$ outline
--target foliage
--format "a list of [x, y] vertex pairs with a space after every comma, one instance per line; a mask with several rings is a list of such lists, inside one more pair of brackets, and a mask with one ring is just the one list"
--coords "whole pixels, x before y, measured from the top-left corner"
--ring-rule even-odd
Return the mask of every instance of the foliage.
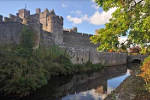
[[79, 64], [73, 65], [70, 60], [68, 55], [62, 50], [59, 47], [55, 46], [54, 47], [48, 48], [40, 48], [36, 50], [34, 50], [30, 56], [26, 56], [19, 54], [18, 56], [18, 50], [23, 49], [23, 51], [27, 52], [29, 50], [23, 48], [17, 49], [19, 48], [18, 46], [15, 50], [15, 47], [9, 48], [11, 47], [5, 48], [3, 49], [1, 46], [0, 51], [0, 91], [5, 93], [6, 94], [11, 94], [15, 95], [24, 96], [28, 95], [32, 92], [41, 87], [47, 84], [49, 79], [53, 76], [60, 75], [66, 75], [75, 73], [79, 73], [93, 71], [97, 71], [103, 68], [100, 64], [92, 64], [89, 62], [85, 64]]
[[145, 59], [141, 68], [142, 73], [140, 75], [145, 81], [147, 90], [150, 92], [150, 56]]
[[[49, 79], [50, 79], [51, 75], [57, 75], [60, 73], [64, 73], [65, 69], [66, 70], [63, 66], [65, 66], [67, 61], [69, 62], [71, 66], [71, 64], [70, 60], [66, 57], [69, 57], [67, 56], [62, 53], [58, 54], [58, 53], [60, 50], [58, 48], [53, 51], [50, 49], [39, 49], [35, 51], [32, 52], [32, 55], [28, 56], [25, 56], [21, 54], [18, 54], [20, 53], [20, 49], [25, 52], [28, 52], [28, 49], [22, 48], [18, 49], [19, 47], [15, 49], [14, 48], [10, 49], [4, 49], [4, 51], [1, 47], [0, 54], [0, 90], [4, 92], [4, 93], [17, 95], [24, 96], [28, 95], [30, 92], [34, 91], [42, 86], [47, 84]], [[68, 60], [66, 61], [63, 60], [66, 59]], [[19, 49], [19, 53], [18, 52]]]
[[24, 26], [21, 32], [21, 42], [20, 46], [24, 47], [25, 48], [33, 48], [34, 44], [34, 38], [35, 34], [31, 29], [26, 26]]
[[[116, 8], [116, 10], [112, 15], [112, 17], [109, 22], [105, 24], [105, 28], [100, 29], [98, 30], [98, 34], [92, 37], [91, 38], [92, 42], [96, 44], [99, 43], [100, 43], [100, 47], [99, 45], [98, 50], [105, 51], [107, 51], [111, 49], [116, 50], [121, 47], [120, 46], [120, 45], [124, 45], [127, 48], [131, 46], [131, 45], [136, 46], [134, 45], [139, 45], [143, 48], [147, 47], [148, 45], [146, 44], [150, 42], [150, 20], [150, 0], [95, 0], [99, 6], [103, 8], [106, 12], [107, 11], [112, 8]], [[118, 38], [122, 36], [126, 36], [128, 37], [127, 42], [125, 42], [121, 44], [119, 44]]]
[[82, 73], [85, 72], [98, 71], [104, 68], [104, 66], [100, 64], [92, 64], [92, 63], [88, 61], [87, 63], [83, 64], [75, 64], [73, 68], [74, 72]]
[[[113, 12], [112, 17], [109, 22], [105, 24], [105, 28], [99, 29], [97, 34], [91, 37], [92, 42], [96, 44], [100, 44], [98, 48], [98, 50], [103, 51], [116, 50], [116, 51], [121, 48], [119, 47], [125, 46], [122, 48], [128, 48], [131, 46], [140, 46], [142, 55], [143, 54], [145, 54], [150, 51], [149, 45], [150, 41], [150, 0], [95, 0], [98, 5], [103, 8], [103, 10], [107, 11], [113, 8], [117, 9], [115, 10], [117, 11]], [[141, 75], [144, 79], [145, 80], [147, 89], [150, 91], [150, 56], [147, 58], [146, 58], [141, 68], [142, 72]], [[126, 41], [124, 43], [120, 44], [118, 38], [124, 36], [128, 37]]]
[[26, 26], [24, 26], [20, 34], [21, 34], [21, 40], [19, 45], [17, 45], [19, 46], [15, 48], [17, 48], [16, 53], [19, 57], [19, 55], [22, 56], [27, 57], [28, 55], [28, 57], [31, 56], [32, 56], [33, 48], [35, 43], [34, 42], [35, 33], [29, 28]]

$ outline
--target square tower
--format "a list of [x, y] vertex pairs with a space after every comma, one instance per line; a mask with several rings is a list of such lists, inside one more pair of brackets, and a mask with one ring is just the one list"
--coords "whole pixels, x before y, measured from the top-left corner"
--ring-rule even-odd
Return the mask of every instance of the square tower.
[[26, 17], [30, 16], [30, 11], [25, 9], [20, 9], [19, 12], [19, 17], [23, 19], [24, 18], [28, 18]]

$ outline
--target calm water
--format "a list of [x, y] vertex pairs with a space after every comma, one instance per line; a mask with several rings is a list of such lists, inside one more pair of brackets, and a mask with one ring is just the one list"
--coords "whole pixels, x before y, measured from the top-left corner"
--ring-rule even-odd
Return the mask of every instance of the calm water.
[[[122, 72], [120, 76], [114, 77], [111, 79], [106, 80], [106, 83], [103, 85], [99, 84], [99, 86], [95, 88], [85, 91], [80, 92], [78, 93], [70, 94], [66, 95], [68, 96], [62, 97], [62, 100], [103, 100], [107, 95], [111, 93], [111, 91], [112, 91], [120, 85], [123, 81], [124, 80], [129, 76], [130, 76], [130, 70], [126, 70], [128, 71], [122, 75]], [[100, 79], [99, 81], [101, 81]]]
[[[128, 67], [125, 65], [121, 66], [105, 67], [102, 71], [91, 73], [84, 73], [71, 76], [67, 77], [64, 76], [52, 78], [49, 82], [49, 84], [40, 89], [35, 92], [31, 96], [23, 98], [23, 99], [20, 100], [102, 100], [117, 87], [129, 76], [130, 76], [130, 70], [126, 68]], [[9, 98], [9, 100], [17, 100], [16, 98], [14, 99]]]

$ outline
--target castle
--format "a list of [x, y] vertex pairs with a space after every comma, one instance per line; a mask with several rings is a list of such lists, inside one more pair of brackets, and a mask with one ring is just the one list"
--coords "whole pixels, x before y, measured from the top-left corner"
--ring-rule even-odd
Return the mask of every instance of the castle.
[[[6, 39], [8, 43], [9, 42], [12, 43], [19, 43], [19, 38], [16, 38], [17, 35], [21, 29], [22, 26], [25, 25], [31, 27], [35, 31], [38, 36], [37, 42], [37, 46], [41, 45], [48, 46], [52, 45], [53, 44], [64, 46], [78, 46], [83, 47], [85, 46], [89, 48], [94, 46], [95, 45], [91, 44], [89, 38], [91, 35], [81, 33], [81, 34], [77, 32], [77, 28], [76, 27], [71, 29], [64, 29], [63, 26], [63, 17], [61, 16], [57, 16], [54, 11], [54, 10], [49, 11], [48, 9], [45, 9], [42, 13], [39, 7], [36, 10], [36, 13], [32, 15], [30, 15], [30, 11], [26, 9], [20, 9], [16, 15], [9, 14], [9, 18], [7, 17], [0, 16], [0, 30], [2, 30], [4, 31], [1, 31], [1, 35], [3, 34], [2, 38], [0, 38], [0, 41], [4, 41], [2, 42], [6, 43], [5, 40]], [[4, 39], [4, 36], [6, 38]]]
[[[9, 17], [4, 17], [4, 19], [2, 15], [0, 15], [0, 44], [19, 44], [20, 40], [20, 33], [24, 25], [33, 29], [33, 30], [36, 34], [35, 47], [36, 48], [40, 47], [38, 46], [49, 47], [53, 45], [57, 45], [63, 48], [65, 48], [68, 53], [71, 57], [72, 62], [75, 63], [85, 63], [89, 61], [93, 63], [111, 64], [126, 63], [125, 56], [124, 58], [121, 58], [122, 56], [109, 53], [100, 53], [96, 51], [96, 48], [97, 46], [91, 43], [89, 37], [93, 35], [91, 35], [77, 32], [77, 28], [75, 27], [71, 29], [64, 29], [63, 26], [63, 17], [55, 14], [54, 10], [51, 10], [45, 9], [42, 13], [40, 8], [36, 8], [36, 13], [31, 15], [29, 10], [25, 9], [20, 9], [16, 15], [14, 15], [10, 14]], [[118, 57], [117, 60], [107, 62], [108, 57], [110, 57], [113, 59], [117, 57]], [[119, 60], [120, 60], [120, 62], [116, 61]]]

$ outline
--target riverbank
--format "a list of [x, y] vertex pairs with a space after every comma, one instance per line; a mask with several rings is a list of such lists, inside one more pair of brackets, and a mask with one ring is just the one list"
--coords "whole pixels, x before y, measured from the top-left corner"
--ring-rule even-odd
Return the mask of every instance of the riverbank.
[[150, 93], [147, 92], [144, 86], [145, 83], [143, 79], [140, 77], [138, 75], [140, 71], [139, 67], [138, 66], [131, 69], [133, 69], [133, 72], [131, 72], [131, 76], [130, 76], [125, 80], [124, 80], [123, 84], [122, 82], [118, 88], [117, 88], [110, 94], [104, 99], [107, 100], [150, 100]]
[[97, 71], [98, 71], [104, 68], [105, 67], [100, 64], [93, 64], [89, 62], [88, 62], [84, 64], [72, 64], [70, 58], [64, 50], [56, 46], [54, 46], [50, 48], [39, 48], [35, 50], [31, 48], [19, 45], [17, 46], [1, 46], [0, 49], [0, 93], [6, 95], [10, 95], [19, 97], [23, 97], [29, 95], [34, 92], [38, 89], [48, 84], [50, 79], [53, 77], [70, 75], [84, 73], [91, 73]]
[[[107, 83], [108, 80], [116, 77], [121, 76], [125, 74], [127, 70], [127, 66], [125, 65], [120, 65], [122, 66], [105, 67], [101, 70], [96, 72], [88, 73], [79, 73], [72, 75], [64, 76], [60, 76], [54, 77], [49, 80], [48, 84], [39, 89], [30, 95], [25, 97], [21, 98], [21, 100], [77, 100], [76, 98], [77, 96], [78, 100], [95, 100], [94, 97], [95, 96], [94, 94], [101, 94], [97, 96], [98, 98], [102, 98], [101, 97], [100, 95], [107, 95], [108, 87], [109, 87]], [[9, 100], [19, 100], [18, 98], [12, 99], [14, 98], [9, 98]], [[8, 100], [8, 97], [2, 97], [6, 99], [1, 99], [4, 100]], [[93, 96], [93, 99], [89, 99], [91, 98], [90, 95]], [[94, 89], [96, 91], [92, 95]], [[83, 92], [87, 94], [82, 95]], [[80, 94], [81, 92], [81, 96], [76, 94]], [[70, 97], [69, 98], [69, 99], [66, 98]]]

